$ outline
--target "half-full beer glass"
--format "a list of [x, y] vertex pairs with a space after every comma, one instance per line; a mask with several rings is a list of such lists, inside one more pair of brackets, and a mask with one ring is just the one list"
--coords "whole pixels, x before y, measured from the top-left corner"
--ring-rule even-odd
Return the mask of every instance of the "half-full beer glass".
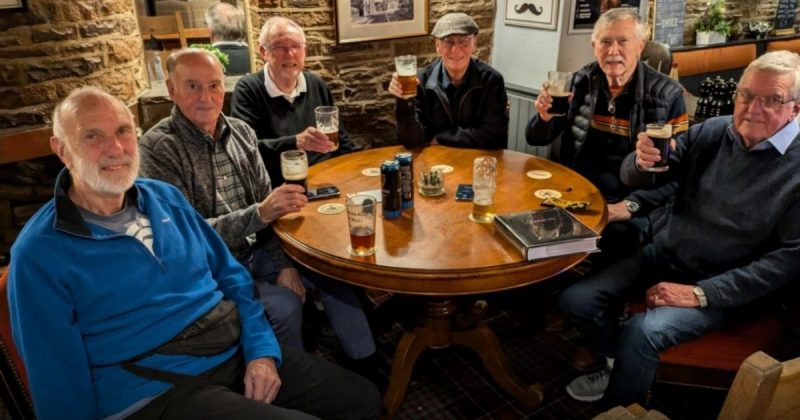
[[336, 151], [339, 147], [339, 109], [335, 106], [320, 106], [315, 108], [316, 128], [324, 133], [334, 145], [331, 151]]
[[280, 156], [282, 174], [286, 183], [289, 184], [301, 185], [306, 190], [308, 189], [307, 185], [308, 163], [306, 152], [301, 150], [291, 150], [282, 152]]
[[547, 92], [552, 98], [552, 105], [548, 112], [550, 114], [554, 116], [565, 116], [569, 109], [569, 102], [570, 88], [572, 76], [572, 72], [554, 71], [548, 71], [548, 83]]
[[416, 77], [417, 69], [417, 58], [413, 55], [403, 55], [395, 58], [396, 70], [401, 87], [403, 98], [410, 98], [416, 96], [417, 86], [417, 81]]
[[366, 256], [373, 255], [375, 250], [376, 211], [377, 207], [375, 198], [368, 195], [356, 195], [347, 199], [346, 204], [347, 213], [350, 238], [350, 244], [347, 249], [351, 255], [358, 256]]
[[648, 171], [655, 172], [666, 172], [669, 168], [668, 163], [670, 151], [670, 142], [672, 135], [672, 128], [671, 124], [657, 123], [646, 124], [646, 134], [653, 142], [655, 147], [659, 149], [660, 153], [660, 160], [655, 163], [653, 167], [648, 168]]
[[479, 223], [491, 223], [495, 215], [495, 207], [493, 197], [496, 187], [496, 172], [497, 162], [495, 157], [487, 156], [482, 156], [474, 159], [473, 172], [473, 209], [469, 219]]

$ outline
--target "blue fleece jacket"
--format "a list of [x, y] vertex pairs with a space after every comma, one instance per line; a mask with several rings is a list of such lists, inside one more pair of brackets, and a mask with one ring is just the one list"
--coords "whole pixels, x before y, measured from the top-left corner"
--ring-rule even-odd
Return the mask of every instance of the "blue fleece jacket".
[[[247, 362], [260, 357], [271, 357], [280, 362], [280, 349], [259, 303], [254, 299], [252, 280], [247, 272], [230, 254], [224, 242], [173, 186], [156, 180], [139, 179], [128, 193], [140, 211], [151, 219], [154, 255], [137, 239], [85, 223], [66, 193], [72, 178], [65, 169], [58, 177], [54, 199], [45, 204], [27, 223], [12, 249], [8, 292], [13, 336], [27, 370], [37, 417], [43, 419], [59, 418], [84, 419], [103, 417], [117, 413], [134, 403], [167, 390], [171, 384], [139, 377], [124, 370], [120, 363], [145, 353], [168, 341], [185, 327], [215, 306], [224, 297], [237, 302], [242, 322], [241, 348]], [[186, 374], [198, 374], [218, 365], [234, 354], [240, 346], [235, 346], [223, 353], [209, 357], [152, 355], [140, 361], [140, 365]]]

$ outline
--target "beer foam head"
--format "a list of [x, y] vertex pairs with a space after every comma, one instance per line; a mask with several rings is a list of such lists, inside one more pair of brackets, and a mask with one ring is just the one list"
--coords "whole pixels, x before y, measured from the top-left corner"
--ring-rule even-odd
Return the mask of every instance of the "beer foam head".
[[657, 125], [648, 125], [646, 130], [646, 134], [650, 137], [666, 138], [671, 137], [672, 133], [672, 126], [668, 124], [661, 125], [655, 124]]

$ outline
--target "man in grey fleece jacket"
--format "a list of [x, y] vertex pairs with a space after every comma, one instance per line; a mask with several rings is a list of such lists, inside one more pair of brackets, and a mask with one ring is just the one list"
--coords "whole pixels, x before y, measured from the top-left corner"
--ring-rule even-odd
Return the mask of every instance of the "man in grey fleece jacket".
[[[570, 287], [560, 297], [560, 306], [579, 329], [595, 355], [607, 357], [607, 367], [599, 372], [574, 379], [567, 387], [568, 394], [582, 401], [605, 399], [607, 403], [626, 405], [633, 401], [643, 402], [654, 378], [659, 361], [659, 353], [673, 346], [699, 337], [729, 322], [753, 315], [753, 311], [781, 299], [800, 276], [800, 145], [797, 116], [800, 111], [800, 56], [785, 50], [764, 54], [746, 68], [736, 90], [734, 115], [716, 118], [691, 127], [688, 134], [678, 137], [675, 149], [670, 155], [669, 171], [655, 176], [646, 170], [659, 160], [660, 154], [646, 134], [639, 133], [635, 152], [626, 157], [621, 170], [622, 180], [630, 185], [659, 185], [665, 182], [676, 182], [678, 186], [674, 205], [667, 224], [643, 250]], [[631, 317], [620, 326], [617, 321], [626, 298], [644, 295], [649, 309]]]
[[305, 285], [317, 288], [331, 324], [340, 339], [344, 353], [353, 360], [362, 360], [375, 354], [375, 345], [360, 303], [352, 286], [309, 273], [302, 276], [283, 252], [269, 224], [284, 215], [297, 211], [307, 204], [303, 188], [296, 185], [282, 185], [272, 190], [269, 177], [257, 150], [255, 134], [249, 126], [240, 120], [223, 116], [224, 78], [221, 65], [216, 57], [204, 50], [184, 49], [172, 54], [168, 61], [169, 79], [166, 86], [175, 105], [170, 115], [149, 130], [140, 141], [142, 160], [140, 175], [164, 180], [178, 187], [192, 204], [217, 231], [237, 258], [252, 274], [263, 305], [275, 332], [282, 344], [302, 349], [302, 304], [305, 299]]

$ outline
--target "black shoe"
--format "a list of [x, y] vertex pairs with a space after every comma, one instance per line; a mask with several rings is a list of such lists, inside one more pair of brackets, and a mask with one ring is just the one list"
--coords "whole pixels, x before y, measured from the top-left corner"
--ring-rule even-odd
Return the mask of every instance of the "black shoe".
[[383, 395], [388, 387], [388, 378], [380, 372], [379, 365], [379, 358], [376, 352], [369, 356], [361, 359], [347, 359], [343, 364], [345, 368], [371, 381]]

